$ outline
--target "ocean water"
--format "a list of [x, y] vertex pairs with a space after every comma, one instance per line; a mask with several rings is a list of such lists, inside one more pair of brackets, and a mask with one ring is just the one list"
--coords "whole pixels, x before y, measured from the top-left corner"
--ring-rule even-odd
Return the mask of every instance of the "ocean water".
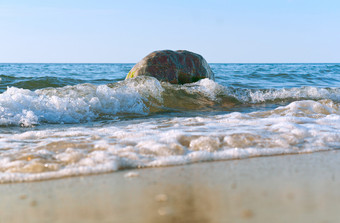
[[0, 64], [0, 183], [44, 180], [72, 176], [103, 173], [135, 168], [186, 165], [197, 162], [215, 161], [264, 156], [307, 153], [340, 149], [340, 64], [210, 64], [215, 76], [215, 80], [204, 79], [192, 84], [176, 85], [160, 82], [152, 77], [139, 77], [134, 79], [124, 80], [126, 75], [134, 64]]

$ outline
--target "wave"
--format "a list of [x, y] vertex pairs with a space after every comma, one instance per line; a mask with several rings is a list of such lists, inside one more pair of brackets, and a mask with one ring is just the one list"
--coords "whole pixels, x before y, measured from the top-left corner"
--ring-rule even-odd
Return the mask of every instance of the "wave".
[[323, 88], [307, 86], [303, 86], [305, 87], [295, 88], [269, 89], [239, 89], [229, 88], [225, 91], [229, 94], [227, 95], [233, 96], [243, 103], [257, 104], [261, 103], [280, 102], [291, 102], [297, 100], [306, 100], [310, 99], [313, 100], [330, 99], [336, 102], [340, 102], [340, 88]]
[[316, 101], [311, 100], [297, 101], [271, 110], [246, 113], [234, 112], [226, 114], [198, 116], [194, 117], [164, 117], [145, 120], [127, 120], [113, 124], [91, 125], [61, 126], [57, 128], [38, 128], [19, 131], [0, 133], [0, 143], [2, 147], [2, 152], [0, 158], [0, 183], [21, 182], [27, 181], [42, 180], [72, 176], [100, 173], [139, 168], [189, 164], [199, 162], [238, 159], [243, 159], [251, 157], [305, 153], [334, 150], [340, 149], [340, 106], [328, 99]]
[[[16, 77], [8, 75], [0, 75], [0, 91], [1, 93], [5, 91], [6, 91], [8, 85], [9, 86], [32, 90], [34, 90], [46, 88], [55, 88], [67, 86], [71, 85], [75, 85], [79, 84], [88, 83], [88, 80], [86, 80], [78, 78], [56, 77], [49, 76], [37, 77]], [[104, 84], [109, 83], [113, 81], [118, 81], [122, 79], [107, 79], [103, 78], [101, 79], [91, 79], [90, 83], [95, 84]]]
[[45, 123], [52, 123], [56, 124], [69, 123], [77, 123], [88, 122], [100, 119], [113, 119], [118, 116], [131, 115], [148, 115], [161, 112], [212, 111], [227, 110], [236, 106], [251, 106], [259, 104], [275, 103], [279, 104], [302, 100], [320, 100], [325, 99], [330, 100], [336, 103], [340, 103], [340, 88], [327, 88], [307, 87], [284, 89], [247, 89], [227, 87], [221, 85], [209, 79], [204, 79], [195, 83], [183, 85], [174, 85], [167, 83], [161, 83], [157, 79], [150, 77], [138, 77], [138, 78], [121, 81], [106, 85], [96, 85], [87, 83], [61, 87], [51, 87], [35, 90], [31, 90], [14, 87], [10, 87], [0, 95], [0, 126], [7, 126], [11, 125], [18, 126], [26, 126], [39, 125]]
[[48, 76], [44, 77], [16, 77], [5, 75], [0, 75], [0, 92], [4, 92], [7, 88], [7, 86], [14, 86], [14, 87], [26, 89], [33, 90], [51, 87], [63, 87], [69, 85], [74, 85], [86, 82], [83, 80], [71, 78], [51, 77]]

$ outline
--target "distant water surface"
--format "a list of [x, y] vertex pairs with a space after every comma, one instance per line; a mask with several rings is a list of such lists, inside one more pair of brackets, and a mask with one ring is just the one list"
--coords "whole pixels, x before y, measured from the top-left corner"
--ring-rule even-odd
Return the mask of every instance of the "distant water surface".
[[108, 172], [135, 168], [190, 164], [194, 162], [240, 159], [257, 156], [279, 155], [334, 150], [340, 148], [340, 64], [210, 64], [215, 75], [215, 81], [206, 79], [191, 84], [177, 85], [162, 83], [152, 77], [139, 77], [134, 79], [124, 80], [126, 75], [134, 64], [0, 64], [0, 183], [30, 181]]

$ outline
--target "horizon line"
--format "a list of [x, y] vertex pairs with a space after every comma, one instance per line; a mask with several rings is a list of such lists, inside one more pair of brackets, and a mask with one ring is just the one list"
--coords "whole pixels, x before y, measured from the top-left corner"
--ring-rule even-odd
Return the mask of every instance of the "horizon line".
[[[0, 62], [0, 64], [136, 64], [139, 62]], [[208, 64], [339, 64], [340, 62], [208, 62]]]

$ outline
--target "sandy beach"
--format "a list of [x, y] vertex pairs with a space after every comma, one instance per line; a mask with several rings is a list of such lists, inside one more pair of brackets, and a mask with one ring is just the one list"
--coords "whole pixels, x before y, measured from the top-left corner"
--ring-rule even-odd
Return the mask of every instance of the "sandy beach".
[[210, 162], [163, 168], [155, 168], [123, 171], [106, 174], [27, 183], [5, 184], [0, 185], [0, 222], [131, 222], [310, 222], [338, 222], [340, 218], [339, 212], [340, 208], [340, 153], [335, 151], [296, 155], [264, 157], [218, 162]]

